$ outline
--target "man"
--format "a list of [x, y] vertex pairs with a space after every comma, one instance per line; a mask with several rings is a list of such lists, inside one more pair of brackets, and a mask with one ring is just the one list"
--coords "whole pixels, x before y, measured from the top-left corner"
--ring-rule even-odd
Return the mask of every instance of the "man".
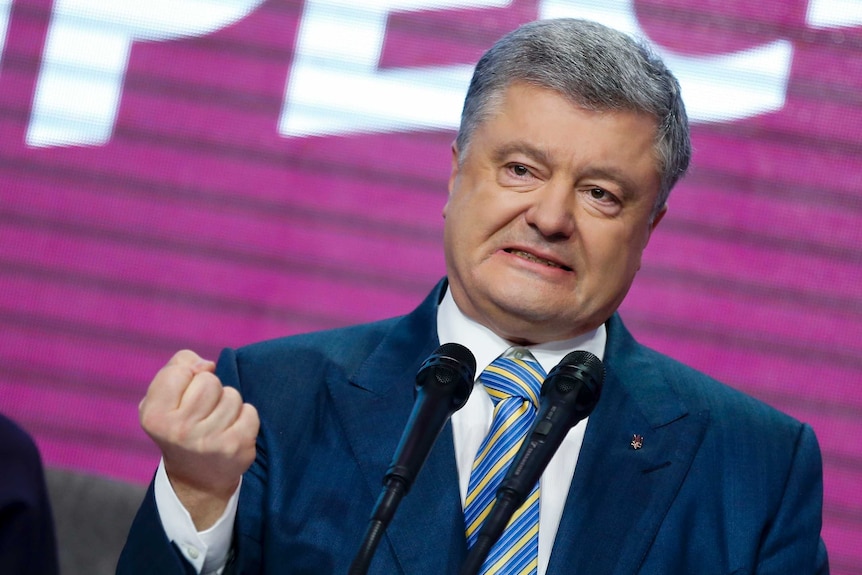
[[52, 575], [58, 573], [58, 561], [53, 520], [40, 455], [31, 437], [17, 425], [0, 414], [0, 572], [10, 575]]
[[[616, 313], [631, 284], [650, 236], [665, 214], [668, 193], [688, 167], [690, 148], [687, 122], [677, 82], [661, 62], [623, 35], [588, 21], [554, 20], [528, 24], [502, 39], [479, 62], [469, 89], [453, 154], [448, 203], [444, 206], [447, 277], [411, 315], [373, 324], [282, 339], [222, 353], [217, 369], [191, 352], [179, 352], [154, 379], [141, 405], [141, 424], [162, 449], [163, 464], [133, 527], [118, 571], [165, 573], [234, 569], [239, 572], [346, 573], [360, 542], [383, 476], [413, 404], [412, 375], [439, 343], [458, 342], [473, 350], [480, 372], [513, 345], [527, 347], [546, 373], [568, 352], [581, 348], [602, 357], [606, 371], [603, 395], [591, 417], [573, 428], [542, 477], [537, 547], [525, 573], [827, 573], [825, 550], [819, 538], [822, 494], [820, 453], [810, 428], [634, 342]], [[453, 416], [389, 527], [370, 568], [372, 573], [455, 574], [466, 555], [464, 512], [473, 461], [491, 424], [495, 407], [480, 383], [464, 408]]]

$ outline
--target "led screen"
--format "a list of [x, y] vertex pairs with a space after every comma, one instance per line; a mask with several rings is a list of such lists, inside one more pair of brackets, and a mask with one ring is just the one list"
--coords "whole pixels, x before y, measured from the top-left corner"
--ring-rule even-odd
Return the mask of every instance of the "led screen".
[[623, 319], [640, 340], [812, 424], [824, 449], [825, 535], [835, 574], [862, 572], [862, 454], [862, 254], [862, 2], [848, 0], [672, 1], [429, 1], [153, 0], [5, 0], [0, 10], [0, 408], [34, 434], [47, 464], [143, 483], [149, 481], [159, 456], [137, 423], [137, 405], [154, 373], [177, 349], [190, 348], [214, 359], [221, 347], [396, 315], [411, 310], [444, 273], [440, 238], [452, 142], [472, 64], [500, 35], [529, 20], [557, 16], [590, 17], [646, 39], [680, 78], [693, 126], [694, 168], [671, 196], [669, 212], [653, 235], [634, 287], [622, 308]]

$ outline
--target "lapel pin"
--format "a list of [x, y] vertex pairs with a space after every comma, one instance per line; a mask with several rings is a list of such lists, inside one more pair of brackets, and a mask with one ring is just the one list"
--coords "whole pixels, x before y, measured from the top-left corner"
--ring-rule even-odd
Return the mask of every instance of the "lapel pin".
[[630, 443], [631, 447], [635, 450], [640, 450], [643, 446], [643, 436], [638, 434], [634, 434]]

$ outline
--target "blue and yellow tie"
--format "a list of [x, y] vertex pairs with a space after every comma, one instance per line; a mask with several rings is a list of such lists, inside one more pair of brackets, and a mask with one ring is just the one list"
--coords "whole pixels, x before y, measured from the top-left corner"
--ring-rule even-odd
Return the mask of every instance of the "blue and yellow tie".
[[[472, 468], [465, 505], [465, 518], [468, 547], [473, 547], [482, 523], [492, 507], [499, 486], [536, 416], [541, 385], [547, 375], [526, 348], [513, 347], [491, 363], [482, 373], [479, 378], [495, 405], [492, 425], [478, 452]], [[538, 482], [522, 506], [516, 511], [500, 539], [491, 550], [481, 569], [481, 575], [528, 575], [537, 573], [539, 504], [539, 487]]]

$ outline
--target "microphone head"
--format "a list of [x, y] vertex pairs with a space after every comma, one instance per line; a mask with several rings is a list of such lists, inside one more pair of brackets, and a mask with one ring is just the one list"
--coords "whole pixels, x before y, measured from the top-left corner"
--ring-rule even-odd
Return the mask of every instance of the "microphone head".
[[577, 350], [566, 355], [551, 371], [543, 384], [541, 396], [568, 403], [574, 402], [573, 423], [585, 418], [592, 412], [600, 397], [605, 372], [602, 362], [592, 353], [581, 350]]
[[469, 349], [459, 343], [446, 343], [437, 348], [421, 365], [416, 378], [416, 385], [417, 389], [423, 388], [426, 393], [436, 393], [451, 394], [452, 410], [461, 409], [471, 393], [475, 377], [476, 367], [475, 357]]

